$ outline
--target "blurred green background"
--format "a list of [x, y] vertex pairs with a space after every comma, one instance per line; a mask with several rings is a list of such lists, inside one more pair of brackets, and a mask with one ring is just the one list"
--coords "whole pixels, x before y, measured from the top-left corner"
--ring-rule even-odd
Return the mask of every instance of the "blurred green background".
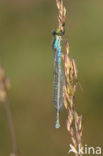
[[[17, 139], [18, 147], [19, 145], [20, 156], [48, 156], [59, 156], [68, 155], [69, 145], [71, 142], [70, 136], [66, 129], [66, 125], [67, 113], [64, 109], [61, 115], [61, 127], [58, 131], [54, 127], [56, 113], [52, 103], [52, 78], [53, 74], [52, 61], [52, 50], [51, 46], [53, 38], [51, 34], [52, 30], [57, 27], [57, 18], [58, 12], [57, 12], [55, 0], [14, 0], [0, 0], [0, 61], [11, 81], [11, 89], [9, 93], [9, 97]], [[66, 38], [68, 38], [70, 45], [70, 53], [72, 57], [74, 57], [77, 63], [79, 72], [79, 79], [82, 86], [83, 90], [79, 89], [77, 90], [76, 101], [76, 107], [78, 112], [83, 115], [83, 143], [89, 146], [103, 146], [103, 126], [102, 122], [103, 118], [103, 50], [103, 0], [85, 0], [87, 1], [79, 0], [78, 1], [72, 0], [63, 0], [67, 9]], [[0, 103], [0, 156], [9, 156], [12, 151], [6, 114], [2, 103]]]

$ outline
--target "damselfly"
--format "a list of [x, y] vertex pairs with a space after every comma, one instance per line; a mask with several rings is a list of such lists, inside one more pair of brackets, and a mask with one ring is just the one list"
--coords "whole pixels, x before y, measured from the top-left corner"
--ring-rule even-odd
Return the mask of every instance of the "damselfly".
[[63, 91], [64, 75], [63, 70], [61, 64], [61, 48], [62, 34], [63, 36], [62, 32], [60, 32], [59, 30], [55, 32], [53, 32], [54, 37], [53, 46], [53, 62], [54, 68], [53, 87], [53, 103], [56, 109], [56, 119], [55, 128], [59, 128], [60, 127], [59, 118], [59, 114], [63, 107]]

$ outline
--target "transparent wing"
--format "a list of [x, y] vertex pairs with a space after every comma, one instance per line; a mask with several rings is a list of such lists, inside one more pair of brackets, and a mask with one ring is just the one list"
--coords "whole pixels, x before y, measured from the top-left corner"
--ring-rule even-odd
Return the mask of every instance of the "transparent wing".
[[[57, 51], [53, 51], [53, 56], [54, 54], [53, 59], [53, 63], [54, 71], [53, 76], [54, 74], [53, 79], [53, 103], [56, 109], [57, 109], [57, 104], [58, 96], [59, 96], [59, 107], [59, 111], [61, 111], [63, 107], [64, 103], [63, 102], [63, 84], [65, 80], [64, 75], [63, 69], [62, 68], [60, 63], [60, 70], [58, 70], [58, 60]], [[59, 81], [60, 89], [60, 95], [59, 95], [58, 94], [58, 72], [60, 72], [60, 83]]]

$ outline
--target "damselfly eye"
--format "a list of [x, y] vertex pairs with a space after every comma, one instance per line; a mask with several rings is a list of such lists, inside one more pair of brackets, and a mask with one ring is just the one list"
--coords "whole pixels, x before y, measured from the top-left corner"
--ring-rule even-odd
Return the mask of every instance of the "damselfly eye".
[[54, 29], [52, 32], [53, 37], [55, 34], [56, 36], [56, 31]]

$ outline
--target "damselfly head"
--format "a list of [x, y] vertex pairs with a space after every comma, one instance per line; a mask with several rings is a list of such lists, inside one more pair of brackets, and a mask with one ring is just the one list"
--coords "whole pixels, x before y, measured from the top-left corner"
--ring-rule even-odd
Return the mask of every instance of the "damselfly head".
[[54, 29], [52, 32], [53, 37], [54, 36], [56, 35], [56, 31]]

